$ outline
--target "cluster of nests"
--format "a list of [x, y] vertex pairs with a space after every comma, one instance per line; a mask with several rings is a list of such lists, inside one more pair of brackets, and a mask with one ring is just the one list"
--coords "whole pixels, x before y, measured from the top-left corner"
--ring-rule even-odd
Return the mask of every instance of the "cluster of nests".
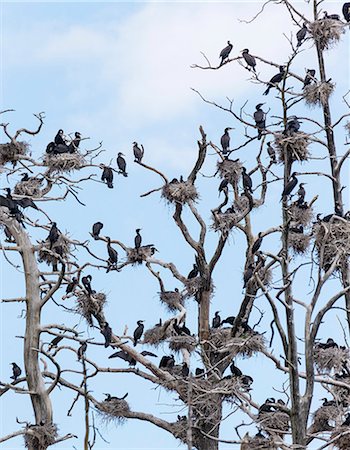
[[196, 201], [199, 197], [197, 190], [193, 183], [186, 181], [179, 181], [175, 178], [174, 180], [164, 185], [162, 189], [162, 197], [169, 203], [177, 203], [184, 204], [192, 201]]
[[14, 189], [14, 193], [22, 196], [38, 198], [42, 196], [41, 185], [42, 187], [42, 179], [36, 178], [37, 177], [32, 177], [27, 180], [18, 182], [15, 186]]
[[92, 326], [93, 324], [93, 317], [98, 317], [101, 313], [105, 304], [107, 299], [105, 294], [101, 292], [89, 294], [85, 291], [80, 291], [76, 293], [77, 299], [76, 312], [85, 318], [89, 325]]
[[19, 142], [15, 141], [17, 142], [12, 142], [8, 143], [0, 144], [0, 166], [5, 164], [8, 162], [15, 164], [20, 156], [23, 156], [27, 154], [29, 149], [29, 143], [23, 141]]
[[326, 223], [321, 221], [321, 222], [315, 224], [313, 228], [313, 234], [315, 241], [316, 250], [319, 263], [323, 269], [327, 271], [332, 264], [336, 255], [339, 255], [338, 263], [334, 270], [337, 270], [343, 266], [348, 260], [350, 253], [350, 222], [344, 219], [334, 216], [332, 220]]
[[155, 245], [145, 245], [147, 246], [142, 246], [138, 248], [128, 248], [127, 251], [127, 262], [133, 265], [140, 264], [141, 264], [145, 261], [146, 261], [153, 256], [156, 250], [154, 246]]
[[73, 153], [64, 153], [55, 155], [51, 154], [45, 154], [43, 161], [44, 165], [48, 167], [51, 172], [63, 173], [64, 172], [70, 172], [74, 170], [79, 170], [83, 166], [84, 166], [86, 162], [83, 156], [77, 151]]
[[45, 241], [42, 246], [38, 252], [38, 262], [46, 262], [47, 264], [51, 264], [55, 267], [60, 260], [60, 257], [64, 260], [70, 252], [70, 245], [68, 241], [63, 234], [60, 234], [56, 242], [54, 242], [50, 249], [50, 241]]
[[312, 83], [306, 86], [303, 91], [304, 92], [303, 96], [307, 105], [311, 107], [316, 106], [323, 106], [327, 103], [329, 98], [333, 92], [335, 85], [329, 81], [327, 82], [322, 82]]
[[252, 330], [250, 331], [246, 331], [237, 336], [232, 336], [232, 329], [228, 327], [222, 328], [211, 328], [211, 343], [215, 349], [215, 352], [223, 352], [221, 351], [229, 352], [230, 357], [240, 356], [244, 358], [248, 358], [265, 349], [265, 340], [264, 336]]
[[26, 432], [24, 436], [25, 447], [31, 450], [33, 449], [38, 450], [46, 450], [47, 448], [55, 443], [58, 435], [58, 430], [56, 425], [51, 423], [52, 424], [38, 425], [28, 425], [26, 428]]
[[327, 348], [322, 347], [319, 345], [314, 346], [314, 361], [316, 366], [320, 372], [329, 372], [333, 370], [337, 372], [342, 370], [346, 361], [349, 361], [349, 350], [344, 347], [336, 347], [332, 346]]
[[[250, 212], [251, 208], [250, 202], [248, 197], [243, 192], [238, 199], [234, 201], [232, 207], [228, 208], [226, 212], [213, 212], [213, 223], [211, 227], [214, 231], [219, 231], [224, 233], [228, 233], [235, 225], [239, 223], [246, 214]], [[257, 207], [261, 205], [259, 205], [258, 201], [253, 200], [253, 207]]]
[[344, 26], [341, 21], [328, 18], [317, 20], [309, 24], [308, 29], [312, 36], [313, 36], [314, 40], [318, 42], [322, 50], [326, 50], [331, 48], [340, 40], [341, 36], [344, 32]]
[[240, 449], [243, 450], [274, 450], [278, 448], [274, 444], [273, 439], [270, 437], [266, 437], [259, 431], [254, 437], [250, 436], [248, 432], [242, 440]]
[[308, 147], [310, 142], [308, 134], [298, 131], [287, 134], [281, 133], [275, 134], [275, 138], [274, 145], [276, 147], [278, 155], [278, 159], [280, 163], [284, 163], [286, 155], [290, 162], [298, 161], [300, 162], [308, 160], [310, 156], [310, 152]]
[[130, 412], [130, 408], [128, 402], [124, 399], [120, 399], [112, 396], [109, 400], [107, 399], [97, 405], [97, 408], [100, 413], [103, 420], [108, 423], [111, 422], [116, 422], [120, 425], [124, 423], [126, 419], [125, 416]]

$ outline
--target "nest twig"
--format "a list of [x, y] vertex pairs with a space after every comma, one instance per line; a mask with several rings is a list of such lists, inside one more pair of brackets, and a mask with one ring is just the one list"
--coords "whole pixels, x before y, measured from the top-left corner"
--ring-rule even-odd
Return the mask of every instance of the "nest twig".
[[231, 357], [238, 355], [245, 357], [250, 357], [257, 353], [265, 349], [265, 339], [263, 335], [253, 332], [247, 332], [235, 337], [232, 336], [232, 329], [228, 327], [223, 328], [211, 329], [211, 337], [210, 342], [217, 351], [228, 351]]
[[124, 399], [116, 399], [112, 398], [112, 399], [108, 401], [106, 400], [98, 404], [97, 408], [99, 411], [103, 421], [108, 423], [115, 422], [119, 425], [123, 424], [126, 420], [125, 416], [130, 412], [130, 408], [128, 402]]
[[324, 19], [317, 20], [309, 24], [309, 31], [313, 37], [319, 44], [322, 50], [326, 50], [331, 48], [340, 40], [341, 36], [344, 32], [343, 24], [340, 21], [326, 18]]
[[50, 250], [50, 243], [47, 241], [44, 242], [43, 245], [38, 252], [38, 262], [45, 262], [48, 264], [57, 264], [60, 260], [53, 254], [55, 253], [65, 259], [69, 254], [71, 250], [71, 246], [69, 242], [62, 233], [60, 234], [57, 241], [53, 244]]
[[323, 106], [327, 103], [329, 98], [333, 92], [336, 84], [329, 82], [322, 82], [320, 83], [315, 83], [307, 85], [304, 89], [304, 98], [307, 105], [311, 107], [316, 106]]
[[162, 196], [167, 202], [172, 203], [179, 203], [184, 204], [190, 201], [196, 201], [199, 197], [196, 187], [191, 183], [187, 181], [183, 182], [171, 182], [164, 185], [162, 189]]
[[19, 157], [27, 154], [29, 149], [29, 143], [23, 141], [20, 142], [12, 142], [8, 143], [0, 144], [0, 166], [5, 164], [8, 162], [12, 162], [14, 165], [19, 158]]
[[297, 233], [292, 231], [290, 231], [288, 235], [288, 243], [291, 248], [295, 254], [297, 254], [301, 255], [306, 253], [309, 247], [311, 239], [311, 237], [312, 236], [301, 233]]
[[225, 161], [219, 161], [217, 164], [218, 171], [221, 178], [226, 179], [233, 185], [237, 185], [241, 177], [242, 173], [242, 165], [240, 161], [234, 161], [227, 159], [223, 160]]
[[178, 336], [174, 336], [170, 337], [168, 341], [169, 345], [169, 349], [176, 352], [180, 352], [182, 349], [186, 349], [190, 353], [194, 351], [196, 347], [197, 343], [196, 339], [192, 336], [186, 335], [176, 335]]
[[106, 303], [106, 296], [103, 292], [95, 293], [90, 295], [84, 291], [80, 291], [76, 293], [77, 299], [76, 312], [83, 316], [91, 327], [93, 324], [93, 317], [98, 316], [101, 312]]
[[308, 147], [309, 143], [309, 137], [306, 133], [300, 132], [295, 132], [291, 135], [287, 135], [280, 133], [275, 135], [275, 142], [274, 144], [277, 149], [278, 157], [279, 162], [284, 163], [286, 154], [291, 162], [298, 161], [300, 162], [309, 160], [310, 154]]
[[74, 170], [79, 170], [86, 162], [83, 156], [78, 151], [73, 153], [65, 153], [56, 155], [46, 154], [43, 159], [43, 163], [50, 168], [51, 171], [61, 173], [66, 172], [70, 172]]
[[42, 192], [40, 188], [42, 184], [42, 180], [33, 177], [26, 181], [21, 181], [16, 184], [14, 188], [14, 193], [18, 195], [30, 197], [41, 197], [42, 193]]
[[25, 447], [30, 449], [41, 450], [46, 450], [50, 446], [54, 444], [58, 435], [58, 429], [56, 425], [51, 423], [40, 426], [41, 425], [29, 425], [25, 428], [30, 432], [23, 435], [24, 436]]
[[317, 368], [321, 371], [325, 371], [329, 372], [333, 369], [335, 371], [341, 371], [343, 367], [343, 363], [349, 359], [349, 350], [341, 348], [320, 348], [315, 345], [314, 352], [314, 361]]

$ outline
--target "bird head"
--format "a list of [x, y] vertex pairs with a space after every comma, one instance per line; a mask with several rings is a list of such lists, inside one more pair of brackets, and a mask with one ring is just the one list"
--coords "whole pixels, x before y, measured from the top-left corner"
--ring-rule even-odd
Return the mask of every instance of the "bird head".
[[146, 321], [142, 320], [139, 320], [138, 319], [137, 324], [140, 325]]
[[279, 66], [280, 73], [281, 72], [283, 72], [285, 68], [285, 67], [286, 66], [283, 65]]
[[136, 228], [136, 233], [138, 233], [142, 230], [138, 228], [137, 230]]
[[247, 49], [243, 49], [241, 52], [244, 54], [245, 53], [249, 53], [249, 49], [245, 48]]
[[229, 40], [227, 41], [228, 45], [231, 45], [231, 42]]
[[86, 279], [87, 278], [91, 283], [92, 277], [91, 275], [87, 275]]
[[256, 105], [256, 110], [258, 110], [266, 103], [258, 103], [260, 104]]
[[124, 156], [124, 154], [120, 152], [119, 151], [118, 156]]
[[133, 142], [134, 147], [136, 145], [138, 145], [137, 142]]
[[307, 184], [308, 183], [300, 183], [299, 186], [300, 187], [302, 188], [303, 186]]
[[175, 292], [179, 292], [179, 289], [177, 288], [174, 289]]
[[75, 137], [80, 138], [81, 138], [81, 133], [77, 132], [75, 132]]
[[221, 311], [216, 311], [215, 314], [216, 317], [220, 312]]
[[65, 132], [61, 129], [59, 129], [58, 132], [58, 134], [62, 134]]
[[57, 223], [56, 222], [52, 222], [52, 227], [56, 227], [57, 225]]

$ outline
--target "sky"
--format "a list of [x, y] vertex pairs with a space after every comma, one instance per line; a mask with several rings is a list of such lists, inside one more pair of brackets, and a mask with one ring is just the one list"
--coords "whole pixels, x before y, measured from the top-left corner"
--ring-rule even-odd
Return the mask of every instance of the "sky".
[[[296, 28], [282, 7], [269, 7], [252, 25], [241, 21], [251, 19], [260, 9], [262, 2], [1, 2], [1, 63], [0, 98], [1, 110], [10, 108], [16, 111], [5, 115], [11, 129], [37, 127], [33, 113], [45, 111], [45, 124], [39, 136], [28, 137], [33, 157], [39, 158], [60, 127], [68, 134], [79, 130], [85, 138], [84, 148], [94, 148], [102, 141], [101, 161], [114, 161], [119, 150], [126, 155], [129, 178], [116, 177], [114, 190], [97, 183], [85, 183], [79, 197], [87, 206], [78, 205], [73, 198], [57, 204], [45, 204], [47, 213], [57, 221], [61, 230], [78, 239], [88, 239], [91, 225], [99, 219], [105, 224], [104, 233], [131, 246], [136, 228], [141, 228], [144, 242], [154, 243], [164, 261], [174, 261], [182, 273], [189, 273], [195, 255], [183, 242], [172, 220], [172, 208], [166, 205], [157, 193], [142, 199], [139, 194], [161, 186], [161, 179], [133, 163], [132, 142], [137, 141], [145, 146], [145, 161], [165, 173], [169, 179], [188, 174], [197, 156], [198, 127], [202, 125], [210, 140], [218, 144], [224, 127], [235, 126], [230, 138], [234, 146], [244, 141], [244, 128], [226, 113], [202, 102], [191, 88], [195, 88], [207, 98], [227, 106], [227, 98], [233, 99], [236, 113], [248, 101], [244, 111], [251, 115], [256, 104], [264, 100], [271, 115], [279, 115], [278, 102], [272, 94], [267, 99], [261, 100], [264, 87], [249, 81], [250, 74], [235, 62], [215, 71], [192, 69], [191, 64], [206, 64], [201, 52], [216, 66], [219, 53], [229, 39], [233, 44], [232, 54], [236, 57], [244, 47], [268, 60], [285, 63], [290, 53], [288, 37], [295, 39]], [[107, 316], [115, 332], [121, 332], [127, 323], [131, 331], [139, 318], [146, 320], [146, 329], [167, 316], [157, 301], [158, 286], [142, 266], [106, 275], [97, 271], [93, 272], [95, 286], [108, 295]], [[240, 304], [244, 261], [240, 252], [244, 247], [244, 238], [235, 231], [214, 274], [215, 292], [211, 310], [221, 309], [223, 316], [235, 314]], [[91, 386], [98, 399], [106, 389], [118, 396], [129, 390], [130, 406], [138, 411], [145, 410], [171, 420], [179, 411], [172, 397], [142, 381], [122, 375], [116, 379], [103, 375]], [[172, 449], [185, 447], [166, 433], [147, 424], [130, 420], [122, 428], [100, 425], [100, 431], [110, 444], [98, 440], [95, 449]], [[8, 379], [8, 365], [15, 357], [21, 364], [21, 337], [24, 324], [21, 305], [1, 305], [2, 338], [0, 379]], [[339, 71], [339, 61], [349, 61], [348, 33], [326, 59], [328, 74], [338, 85], [332, 101], [334, 118], [345, 112], [341, 97], [348, 90], [349, 68], [345, 63]], [[73, 398], [70, 393], [56, 390], [52, 395], [61, 434], [76, 429], [80, 440], [63, 443], [56, 447], [63, 449], [81, 448], [82, 418], [80, 404], [71, 418], [65, 415]], [[215, 173], [216, 157], [211, 153], [198, 181], [201, 198], [198, 208], [210, 223], [210, 210], [218, 204], [217, 191], [218, 180], [205, 178]], [[29, 401], [9, 393], [9, 399], [2, 397], [2, 435], [18, 429], [14, 418], [27, 421], [30, 414]], [[269, 201], [252, 215], [252, 225], [255, 233], [280, 221], [280, 212], [276, 206], [280, 198], [281, 184], [271, 184]], [[10, 269], [1, 258], [0, 289], [1, 297], [12, 297], [23, 292], [22, 275]], [[261, 357], [238, 362], [246, 373], [269, 373], [276, 383], [281, 381], [272, 366]], [[302, 75], [316, 63], [314, 51], [307, 42], [304, 50], [293, 65], [293, 71]], [[76, 324], [80, 319], [64, 313], [52, 304], [44, 312], [43, 321]], [[257, 377], [254, 386], [258, 402], [273, 394], [267, 377]], [[258, 147], [255, 141], [237, 154], [247, 167], [253, 166]], [[272, 67], [258, 63], [257, 70], [266, 82], [276, 72]], [[188, 302], [188, 325], [196, 329], [196, 304]], [[308, 194], [311, 199], [323, 181], [308, 177]], [[330, 197], [324, 190], [317, 206], [321, 212], [328, 212]], [[304, 299], [310, 290], [303, 278], [296, 288], [296, 295]], [[307, 110], [299, 104], [295, 113], [321, 118], [319, 110]], [[101, 354], [89, 348], [90, 355], [106, 366], [108, 351]], [[18, 449], [22, 444], [22, 437], [5, 443], [3, 449]], [[232, 425], [224, 423], [223, 431], [224, 438], [235, 439]], [[341, 3], [333, 2], [324, 6], [330, 12], [341, 12]], [[103, 243], [93, 242], [92, 247], [98, 254], [105, 255]], [[99, 335], [80, 322], [80, 329], [99, 340]], [[207, 251], [214, 249], [217, 236], [211, 232]], [[343, 149], [344, 135], [341, 130], [337, 135], [340, 153]], [[164, 274], [168, 289], [175, 288], [172, 278]], [[44, 234], [30, 231], [34, 239], [45, 239]], [[7, 178], [0, 174], [1, 188], [8, 185]], [[324, 169], [326, 162], [313, 161], [315, 167]], [[43, 216], [34, 211], [30, 217], [43, 221]], [[306, 2], [293, 2], [304, 11], [307, 7]], [[329, 293], [337, 286], [336, 281], [330, 281]], [[190, 221], [190, 229], [196, 232], [195, 225]], [[100, 169], [94, 168], [93, 173], [100, 175]], [[347, 189], [344, 198], [349, 205]], [[62, 363], [71, 363], [68, 356]]]

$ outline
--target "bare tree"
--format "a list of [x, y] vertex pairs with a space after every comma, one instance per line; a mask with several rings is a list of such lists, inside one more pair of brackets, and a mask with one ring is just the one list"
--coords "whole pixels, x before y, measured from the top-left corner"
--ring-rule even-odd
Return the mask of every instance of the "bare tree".
[[[101, 182], [93, 171], [99, 170], [108, 187], [113, 187], [113, 175], [128, 175], [121, 159], [116, 166], [94, 162], [101, 157], [102, 147], [82, 151], [84, 141], [78, 133], [73, 138], [49, 144], [42, 160], [33, 159], [21, 135], [41, 133], [44, 117], [42, 113], [35, 115], [40, 124], [36, 130], [21, 129], [11, 135], [8, 122], [0, 124], [9, 142], [0, 145], [0, 166], [11, 187], [19, 174], [26, 174], [0, 200], [0, 221], [7, 239], [1, 245], [4, 260], [15, 269], [10, 256], [13, 252], [20, 254], [25, 281], [25, 298], [4, 298], [1, 302], [21, 302], [25, 305], [26, 324], [23, 342], [24, 368], [13, 365], [13, 382], [1, 381], [1, 397], [11, 391], [30, 396], [35, 421], [1, 438], [0, 443], [23, 433], [27, 449], [43, 450], [63, 440], [75, 437], [73, 433], [58, 437], [58, 427], [53, 418], [52, 392], [59, 387], [72, 392], [71, 413], [78, 399], [83, 397], [85, 426], [84, 449], [91, 449], [96, 443], [95, 410], [102, 419], [117, 425], [130, 418], [146, 421], [168, 432], [192, 449], [216, 450], [221, 442], [246, 449], [300, 449], [349, 448], [350, 371], [347, 338], [350, 327], [350, 286], [349, 282], [350, 216], [344, 204], [343, 169], [350, 153], [337, 151], [335, 131], [344, 124], [347, 135], [350, 129], [347, 111], [334, 121], [329, 100], [336, 86], [326, 72], [324, 54], [339, 41], [348, 26], [341, 19], [322, 11], [322, 1], [309, 2], [309, 15], [302, 14], [288, 0], [270, 1], [265, 5], [272, 4], [287, 8], [291, 19], [301, 31], [290, 39], [290, 53], [283, 62], [273, 62], [260, 55], [230, 56], [213, 66], [206, 56], [206, 65], [193, 67], [208, 70], [226, 70], [228, 64], [238, 64], [250, 71], [251, 81], [267, 88], [265, 94], [276, 93], [281, 111], [272, 116], [258, 105], [254, 115], [244, 103], [237, 112], [231, 99], [225, 106], [208, 99], [196, 90], [202, 100], [224, 111], [236, 127], [244, 127], [243, 142], [232, 148], [227, 127], [220, 146], [208, 139], [205, 130], [200, 126], [197, 159], [189, 175], [170, 180], [161, 170], [150, 166], [143, 146], [134, 143], [135, 163], [159, 177], [161, 185], [145, 193], [141, 197], [157, 193], [173, 208], [173, 219], [183, 239], [195, 255], [192, 272], [184, 274], [171, 262], [158, 258], [156, 245], [143, 245], [138, 229], [133, 247], [103, 234], [103, 223], [96, 223], [90, 235], [105, 248], [105, 259], [93, 253], [90, 242], [74, 239], [64, 233], [40, 205], [65, 199], [71, 194], [79, 204], [79, 187], [86, 182]], [[121, 336], [113, 332], [113, 321], [105, 312], [106, 295], [98, 290], [88, 272], [94, 269], [105, 270], [108, 278], [137, 264], [142, 265], [157, 284], [159, 300], [171, 313], [171, 317], [146, 330], [141, 320], [132, 336], [126, 328]], [[117, 378], [117, 374], [131, 374], [176, 395], [184, 412], [174, 421], [165, 420], [148, 412], [132, 410], [126, 397], [89, 391], [89, 383], [106, 373]], [[243, 288], [242, 298], [233, 315], [225, 318], [211, 312], [211, 305], [215, 305], [215, 272], [234, 229], [243, 235], [246, 243], [242, 281], [235, 294]], [[252, 358], [257, 354], [263, 355], [281, 375], [281, 386], [270, 386], [283, 396], [278, 399], [271, 397], [261, 404], [256, 400], [253, 378], [239, 369], [239, 358]], [[207, 183], [219, 191], [220, 203], [212, 208], [209, 225], [199, 210], [198, 178], [215, 157], [216, 173]], [[268, 202], [272, 186], [281, 189], [280, 220], [254, 236], [253, 225], [259, 221], [259, 209]], [[305, 189], [301, 180], [319, 178], [331, 185], [333, 204], [330, 211], [315, 214], [321, 197]], [[335, 309], [347, 326], [343, 328], [345, 345], [338, 344], [332, 338], [320, 343], [320, 328]], [[307, 45], [317, 52], [318, 69], [294, 74], [293, 65]], [[86, 355], [90, 346], [110, 348], [121, 367], [102, 366]], [[43, 310], [53, 301], [66, 311], [68, 325], [44, 324], [41, 318]], [[254, 167], [248, 168], [232, 154], [252, 143], [260, 143]], [[97, 329], [103, 337], [102, 341], [85, 336], [69, 317], [72, 313], [83, 318], [92, 330]], [[186, 327], [187, 305], [192, 300], [198, 307], [198, 326], [195, 333]], [[234, 421], [236, 432], [231, 439], [222, 439], [220, 427], [228, 417]], [[153, 349], [138, 351], [141, 344], [156, 348], [163, 343], [170, 350], [155, 364]], [[63, 367], [57, 356], [64, 353], [77, 355], [78, 367]], [[323, 112], [322, 121], [315, 115], [294, 113], [303, 102]], [[322, 390], [331, 396], [317, 409], [312, 401]], [[279, 68], [275, 78], [268, 79], [262, 74], [264, 65]], [[295, 293], [299, 283], [308, 283], [308, 293], [302, 301]], [[42, 220], [33, 221], [30, 217], [32, 207], [42, 213]], [[34, 242], [28, 232], [35, 229], [44, 237]], [[169, 274], [179, 287], [171, 290], [167, 287]], [[263, 298], [270, 310], [266, 313], [257, 307]], [[254, 309], [260, 310], [258, 322], [253, 325]], [[81, 383], [71, 382], [68, 373], [77, 375]], [[90, 170], [89, 175], [77, 178], [72, 175]], [[56, 196], [57, 187], [65, 189], [64, 195]], [[66, 299], [72, 300], [69, 308], [63, 304]], [[54, 300], [58, 292], [63, 301]], [[344, 107], [349, 108], [344, 94]], [[300, 328], [304, 336], [298, 338]]]

